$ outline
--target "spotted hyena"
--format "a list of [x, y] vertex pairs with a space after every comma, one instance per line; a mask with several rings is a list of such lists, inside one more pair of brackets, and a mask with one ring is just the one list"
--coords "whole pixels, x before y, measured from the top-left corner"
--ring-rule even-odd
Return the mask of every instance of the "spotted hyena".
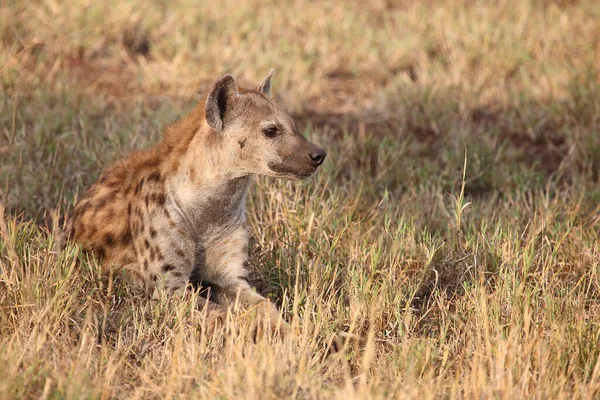
[[255, 90], [239, 89], [233, 75], [226, 75], [217, 80], [208, 94], [190, 114], [167, 128], [163, 139], [150, 150], [133, 154], [106, 169], [97, 183], [90, 188], [74, 209], [67, 231], [69, 238], [95, 254], [106, 268], [117, 265], [127, 269], [142, 287], [156, 294], [161, 285], [170, 293], [184, 289], [193, 275], [217, 290], [218, 294], [214, 301], [203, 300], [209, 309], [222, 311], [224, 306], [236, 301], [264, 309], [270, 317], [278, 317], [277, 309], [247, 283], [248, 234], [245, 222], [245, 198], [252, 175], [258, 174], [299, 180], [309, 176], [324, 162], [326, 152], [303, 137], [288, 114], [270, 98], [271, 72]]

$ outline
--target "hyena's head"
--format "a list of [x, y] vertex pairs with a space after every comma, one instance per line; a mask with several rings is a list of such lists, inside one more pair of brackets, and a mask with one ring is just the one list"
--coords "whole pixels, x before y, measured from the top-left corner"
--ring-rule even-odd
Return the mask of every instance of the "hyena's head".
[[297, 129], [291, 117], [269, 97], [270, 93], [272, 70], [255, 91], [238, 89], [233, 75], [225, 75], [215, 82], [206, 100], [205, 113], [206, 121], [221, 137], [221, 148], [226, 154], [236, 172], [243, 174], [257, 174], [294, 179], [301, 179], [312, 175], [325, 159], [326, 153], [323, 149], [307, 140]]

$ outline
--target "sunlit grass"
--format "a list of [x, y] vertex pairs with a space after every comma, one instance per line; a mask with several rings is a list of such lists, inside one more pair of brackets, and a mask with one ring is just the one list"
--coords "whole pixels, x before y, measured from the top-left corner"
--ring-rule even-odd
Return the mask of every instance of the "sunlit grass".
[[[600, 392], [599, 202], [600, 128], [599, 55], [600, 7], [593, 2], [508, 1], [502, 2], [254, 2], [81, 2], [8, 2], [0, 5], [0, 182], [1, 193], [0, 232], [0, 398], [597, 398]], [[65, 212], [106, 165], [135, 149], [147, 148], [159, 138], [163, 127], [189, 111], [208, 83], [228, 71], [244, 82], [255, 82], [275, 67], [274, 90], [306, 135], [329, 151], [327, 160], [316, 176], [300, 184], [258, 177], [248, 199], [253, 284], [276, 303], [297, 334], [289, 338], [253, 337], [252, 311], [233, 312], [217, 330], [206, 330], [203, 313], [195, 312], [195, 293], [150, 304], [116, 270], [104, 275], [95, 261], [73, 246], [55, 255], [52, 215]]]

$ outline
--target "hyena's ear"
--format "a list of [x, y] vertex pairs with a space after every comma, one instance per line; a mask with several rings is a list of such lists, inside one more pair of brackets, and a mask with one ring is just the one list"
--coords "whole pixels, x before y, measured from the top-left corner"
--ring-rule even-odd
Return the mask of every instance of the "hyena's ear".
[[274, 71], [272, 68], [269, 73], [263, 80], [260, 84], [258, 88], [258, 92], [265, 94], [266, 96], [270, 96], [271, 84], [271, 79]]
[[235, 78], [229, 74], [217, 79], [207, 97], [205, 108], [205, 118], [210, 127], [221, 133], [223, 129], [223, 118], [227, 110], [230, 109], [235, 98], [238, 94], [238, 90], [236, 85]]

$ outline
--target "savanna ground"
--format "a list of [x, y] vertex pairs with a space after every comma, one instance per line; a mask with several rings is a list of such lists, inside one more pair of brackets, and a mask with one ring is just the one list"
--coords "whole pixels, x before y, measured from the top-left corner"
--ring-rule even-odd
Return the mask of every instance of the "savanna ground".
[[[0, 185], [3, 199], [0, 216], [0, 392], [1, 398], [524, 398], [598, 398], [600, 394], [600, 184], [600, 3], [593, 1], [289, 1], [57, 1], [4, 0], [0, 6]], [[157, 141], [164, 126], [186, 113], [217, 77], [230, 71], [242, 82], [255, 83], [274, 67], [274, 92], [308, 136], [328, 150], [328, 158], [316, 177], [298, 184], [259, 177], [250, 194], [248, 219], [253, 238], [250, 251], [256, 288], [276, 302], [298, 333], [290, 338], [252, 337], [251, 312], [239, 312], [214, 331], [205, 330], [202, 313], [193, 312], [195, 293], [151, 305], [131, 288], [121, 273], [101, 274], [97, 262], [72, 245], [58, 257], [54, 252], [53, 215], [63, 214], [110, 162]], [[335, 352], [329, 346], [338, 331], [348, 333]]]

